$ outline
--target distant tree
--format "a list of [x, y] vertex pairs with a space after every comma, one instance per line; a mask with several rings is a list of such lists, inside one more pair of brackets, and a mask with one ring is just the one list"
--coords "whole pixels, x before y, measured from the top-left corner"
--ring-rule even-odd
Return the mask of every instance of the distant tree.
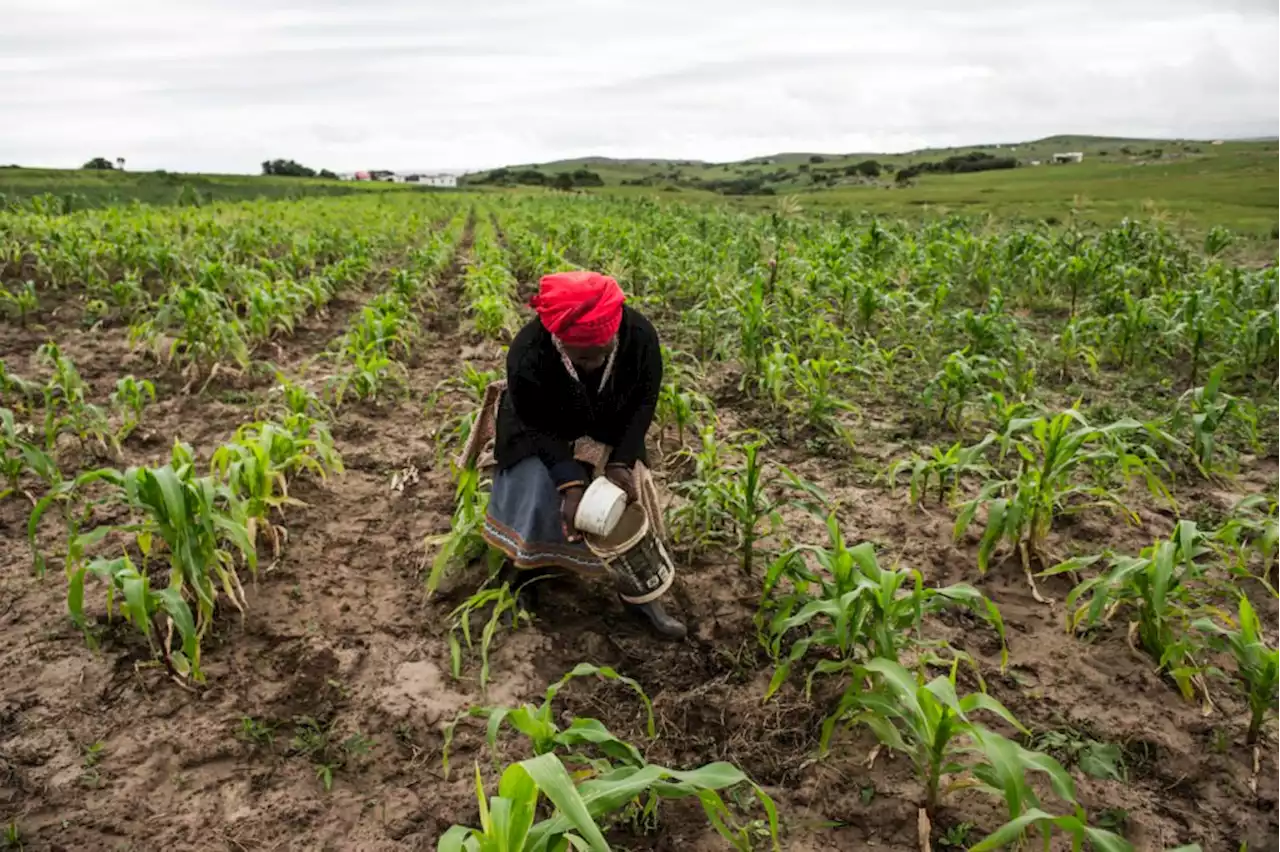
[[262, 173], [266, 175], [300, 177], [316, 177], [316, 171], [304, 166], [291, 159], [277, 159], [262, 162]]
[[113, 170], [114, 167], [111, 161], [103, 157], [95, 157], [83, 165], [81, 169], [104, 170]]
[[[576, 169], [572, 174], [574, 185], [585, 187], [599, 187], [604, 185], [604, 182], [598, 173], [593, 172], [584, 168]], [[677, 178], [679, 174], [677, 171]]]
[[813, 164], [820, 164], [826, 162], [826, 158], [820, 155], [811, 155], [809, 158], [809, 162]]
[[940, 162], [922, 162], [900, 168], [894, 178], [897, 183], [902, 184], [923, 173], [955, 174], [991, 170], [1016, 168], [1018, 164], [1015, 157], [997, 157], [984, 152], [971, 152], [967, 154], [951, 156]]
[[327, 169], [321, 169], [318, 174], [319, 177], [334, 180], [339, 179], [337, 174]]
[[126, 159], [122, 157], [117, 157], [115, 161], [117, 169], [124, 171]]
[[864, 160], [853, 167], [859, 175], [866, 177], [875, 178], [881, 174], [882, 168], [881, 164], [874, 160]]
[[572, 190], [574, 186], [574, 178], [572, 174], [568, 172], [561, 172], [555, 176], [552, 185], [554, 189], [566, 191]]

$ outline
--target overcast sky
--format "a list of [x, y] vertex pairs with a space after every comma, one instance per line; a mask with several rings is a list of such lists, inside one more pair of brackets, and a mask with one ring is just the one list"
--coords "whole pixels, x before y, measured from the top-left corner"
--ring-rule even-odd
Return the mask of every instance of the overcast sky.
[[787, 151], [826, 152], [897, 151], [929, 146], [1025, 140], [1061, 133], [1207, 138], [1276, 135], [1280, 119], [1277, 0], [986, 0], [962, 5], [951, 0], [652, 0], [624, 3], [605, 0], [219, 0], [0, 0], [0, 163], [75, 167], [92, 156], [126, 157], [129, 168], [253, 172], [265, 158], [289, 157], [317, 168], [475, 168], [595, 154], [727, 160]]

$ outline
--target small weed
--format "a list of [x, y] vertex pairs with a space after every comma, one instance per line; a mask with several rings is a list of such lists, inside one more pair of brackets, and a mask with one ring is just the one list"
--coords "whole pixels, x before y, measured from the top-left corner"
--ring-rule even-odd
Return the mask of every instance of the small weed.
[[296, 754], [307, 757], [316, 767], [316, 774], [326, 792], [331, 790], [335, 772], [345, 769], [357, 758], [367, 755], [373, 742], [357, 731], [340, 742], [335, 742], [336, 720], [323, 723], [311, 717], [304, 716], [295, 718], [295, 730], [291, 745], [292, 751]]
[[1128, 813], [1125, 809], [1117, 807], [1108, 807], [1099, 812], [1095, 822], [1097, 827], [1124, 835], [1128, 824]]
[[10, 821], [6, 828], [3, 837], [3, 848], [9, 850], [21, 850], [24, 848], [21, 833], [16, 821]]
[[938, 840], [938, 845], [943, 848], [966, 849], [970, 846], [969, 835], [974, 827], [972, 823], [963, 822], [946, 829]]
[[84, 786], [96, 789], [102, 785], [102, 779], [98, 767], [104, 755], [105, 743], [101, 741], [97, 741], [82, 748], [82, 772], [79, 780]]
[[236, 737], [254, 748], [263, 748], [269, 750], [273, 749], [275, 734], [275, 724], [268, 720], [257, 720], [247, 715], [241, 719], [239, 730]]
[[1043, 732], [1034, 737], [1030, 745], [1034, 749], [1048, 753], [1068, 765], [1075, 765], [1085, 774], [1095, 779], [1127, 781], [1127, 771], [1123, 750], [1118, 746], [1096, 740], [1071, 727]]
[[1232, 742], [1230, 732], [1222, 727], [1216, 727], [1210, 732], [1209, 743], [1211, 748], [1214, 753], [1221, 755], [1227, 754], [1230, 750]]

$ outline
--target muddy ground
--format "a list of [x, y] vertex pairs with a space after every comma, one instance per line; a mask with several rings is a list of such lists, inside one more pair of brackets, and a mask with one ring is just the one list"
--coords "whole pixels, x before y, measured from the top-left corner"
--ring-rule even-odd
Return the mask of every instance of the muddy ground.
[[[492, 779], [492, 764], [479, 729], [462, 724], [452, 750], [450, 779], [441, 771], [442, 728], [467, 706], [535, 700], [551, 681], [580, 661], [610, 665], [640, 682], [652, 698], [659, 736], [645, 739], [641, 704], [618, 685], [583, 679], [566, 689], [558, 706], [566, 713], [593, 716], [643, 748], [651, 761], [685, 769], [713, 760], [733, 760], [773, 795], [785, 823], [783, 847], [790, 850], [917, 849], [918, 786], [905, 760], [881, 755], [867, 768], [873, 742], [865, 732], [842, 734], [828, 760], [814, 760], [818, 731], [833, 693], [821, 687], [806, 700], [799, 674], [769, 703], [760, 702], [771, 673], [752, 624], [760, 587], [729, 557], [683, 566], [671, 604], [692, 626], [688, 642], [664, 645], [627, 617], [608, 588], [559, 579], [545, 585], [535, 623], [496, 640], [487, 697], [477, 687], [478, 660], [470, 656], [463, 680], [451, 679], [445, 639], [449, 610], [481, 580], [475, 571], [429, 601], [422, 586], [425, 537], [448, 530], [453, 486], [430, 435], [435, 423], [423, 404], [441, 381], [459, 373], [463, 359], [492, 370], [501, 367], [499, 348], [470, 337], [456, 310], [457, 265], [409, 367], [410, 393], [399, 402], [344, 406], [332, 428], [348, 472], [326, 483], [299, 482], [293, 493], [307, 505], [288, 509], [286, 552], [250, 587], [248, 617], [224, 616], [204, 655], [208, 684], [197, 693], [181, 689], [145, 663], [145, 645], [125, 630], [108, 632], [95, 652], [67, 619], [58, 560], [44, 577], [32, 576], [23, 496], [0, 502], [0, 818], [15, 825], [26, 850], [431, 850], [443, 828], [477, 819], [472, 765], [477, 761]], [[998, 649], [984, 628], [952, 616], [929, 626], [982, 661], [989, 690], [1036, 732], [1069, 730], [1123, 748], [1128, 781], [1098, 781], [1075, 772], [1082, 799], [1096, 819], [1107, 808], [1141, 850], [1199, 841], [1207, 850], [1275, 849], [1278, 826], [1274, 726], [1266, 736], [1255, 778], [1241, 702], [1226, 696], [1207, 718], [1127, 646], [1122, 625], [1084, 642], [1063, 632], [1061, 607], [1039, 604], [1012, 563], [976, 576], [976, 537], [952, 541], [950, 513], [915, 509], [871, 480], [875, 472], [911, 450], [904, 412], [881, 411], [863, 423], [854, 458], [835, 462], [782, 446], [772, 454], [837, 496], [848, 541], [870, 540], [935, 583], [974, 581], [997, 603], [1009, 628], [1010, 668], [1000, 674]], [[72, 300], [37, 316], [38, 329], [2, 328], [0, 355], [15, 372], [34, 374], [34, 348], [51, 336], [74, 359], [102, 404], [118, 376], [128, 371], [155, 379], [161, 397], [124, 449], [124, 462], [162, 461], [176, 436], [206, 455], [252, 415], [271, 383], [264, 378], [220, 379], [199, 395], [183, 395], [182, 380], [129, 351], [124, 329], [82, 330]], [[614, 830], [616, 849], [692, 850], [725, 848], [694, 803], [664, 804], [657, 826], [645, 834]], [[324, 366], [309, 360], [339, 333], [367, 293], [350, 293], [266, 356], [293, 375], [321, 379]], [[1087, 515], [1055, 534], [1058, 548], [1138, 547], [1173, 526], [1169, 512], [1148, 506], [1139, 531], [1103, 515]], [[310, 719], [337, 744], [359, 733], [368, 749], [333, 767], [332, 790], [324, 791], [315, 764], [289, 747]], [[953, 795], [934, 830], [935, 849], [959, 823], [973, 823], [969, 843], [1000, 823], [1000, 813], [979, 793]], [[1253, 461], [1233, 488], [1180, 491], [1179, 499], [1224, 509], [1241, 493], [1275, 488], [1275, 459]], [[46, 524], [40, 541], [54, 555], [61, 545], [55, 523]], [[1268, 623], [1276, 623], [1275, 601], [1254, 595]], [[90, 465], [75, 447], [66, 447], [64, 465]], [[728, 425], [751, 414], [731, 406], [721, 412]], [[1044, 590], [1061, 601], [1070, 587], [1053, 581]], [[413, 471], [407, 486], [393, 490], [393, 477]], [[502, 754], [520, 755], [514, 739]]]

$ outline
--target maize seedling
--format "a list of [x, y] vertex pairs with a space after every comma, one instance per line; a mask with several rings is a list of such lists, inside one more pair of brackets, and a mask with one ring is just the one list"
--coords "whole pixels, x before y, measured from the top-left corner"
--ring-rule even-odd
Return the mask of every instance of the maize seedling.
[[1209, 635], [1211, 644], [1230, 653], [1236, 664], [1236, 679], [1244, 689], [1248, 702], [1250, 719], [1246, 739], [1247, 745], [1256, 745], [1267, 713], [1275, 713], [1277, 702], [1280, 698], [1280, 658], [1276, 649], [1267, 644], [1260, 621], [1246, 596], [1240, 595], [1238, 602], [1238, 617], [1233, 625], [1224, 627], [1211, 619], [1203, 618], [1193, 622], [1192, 627]]

